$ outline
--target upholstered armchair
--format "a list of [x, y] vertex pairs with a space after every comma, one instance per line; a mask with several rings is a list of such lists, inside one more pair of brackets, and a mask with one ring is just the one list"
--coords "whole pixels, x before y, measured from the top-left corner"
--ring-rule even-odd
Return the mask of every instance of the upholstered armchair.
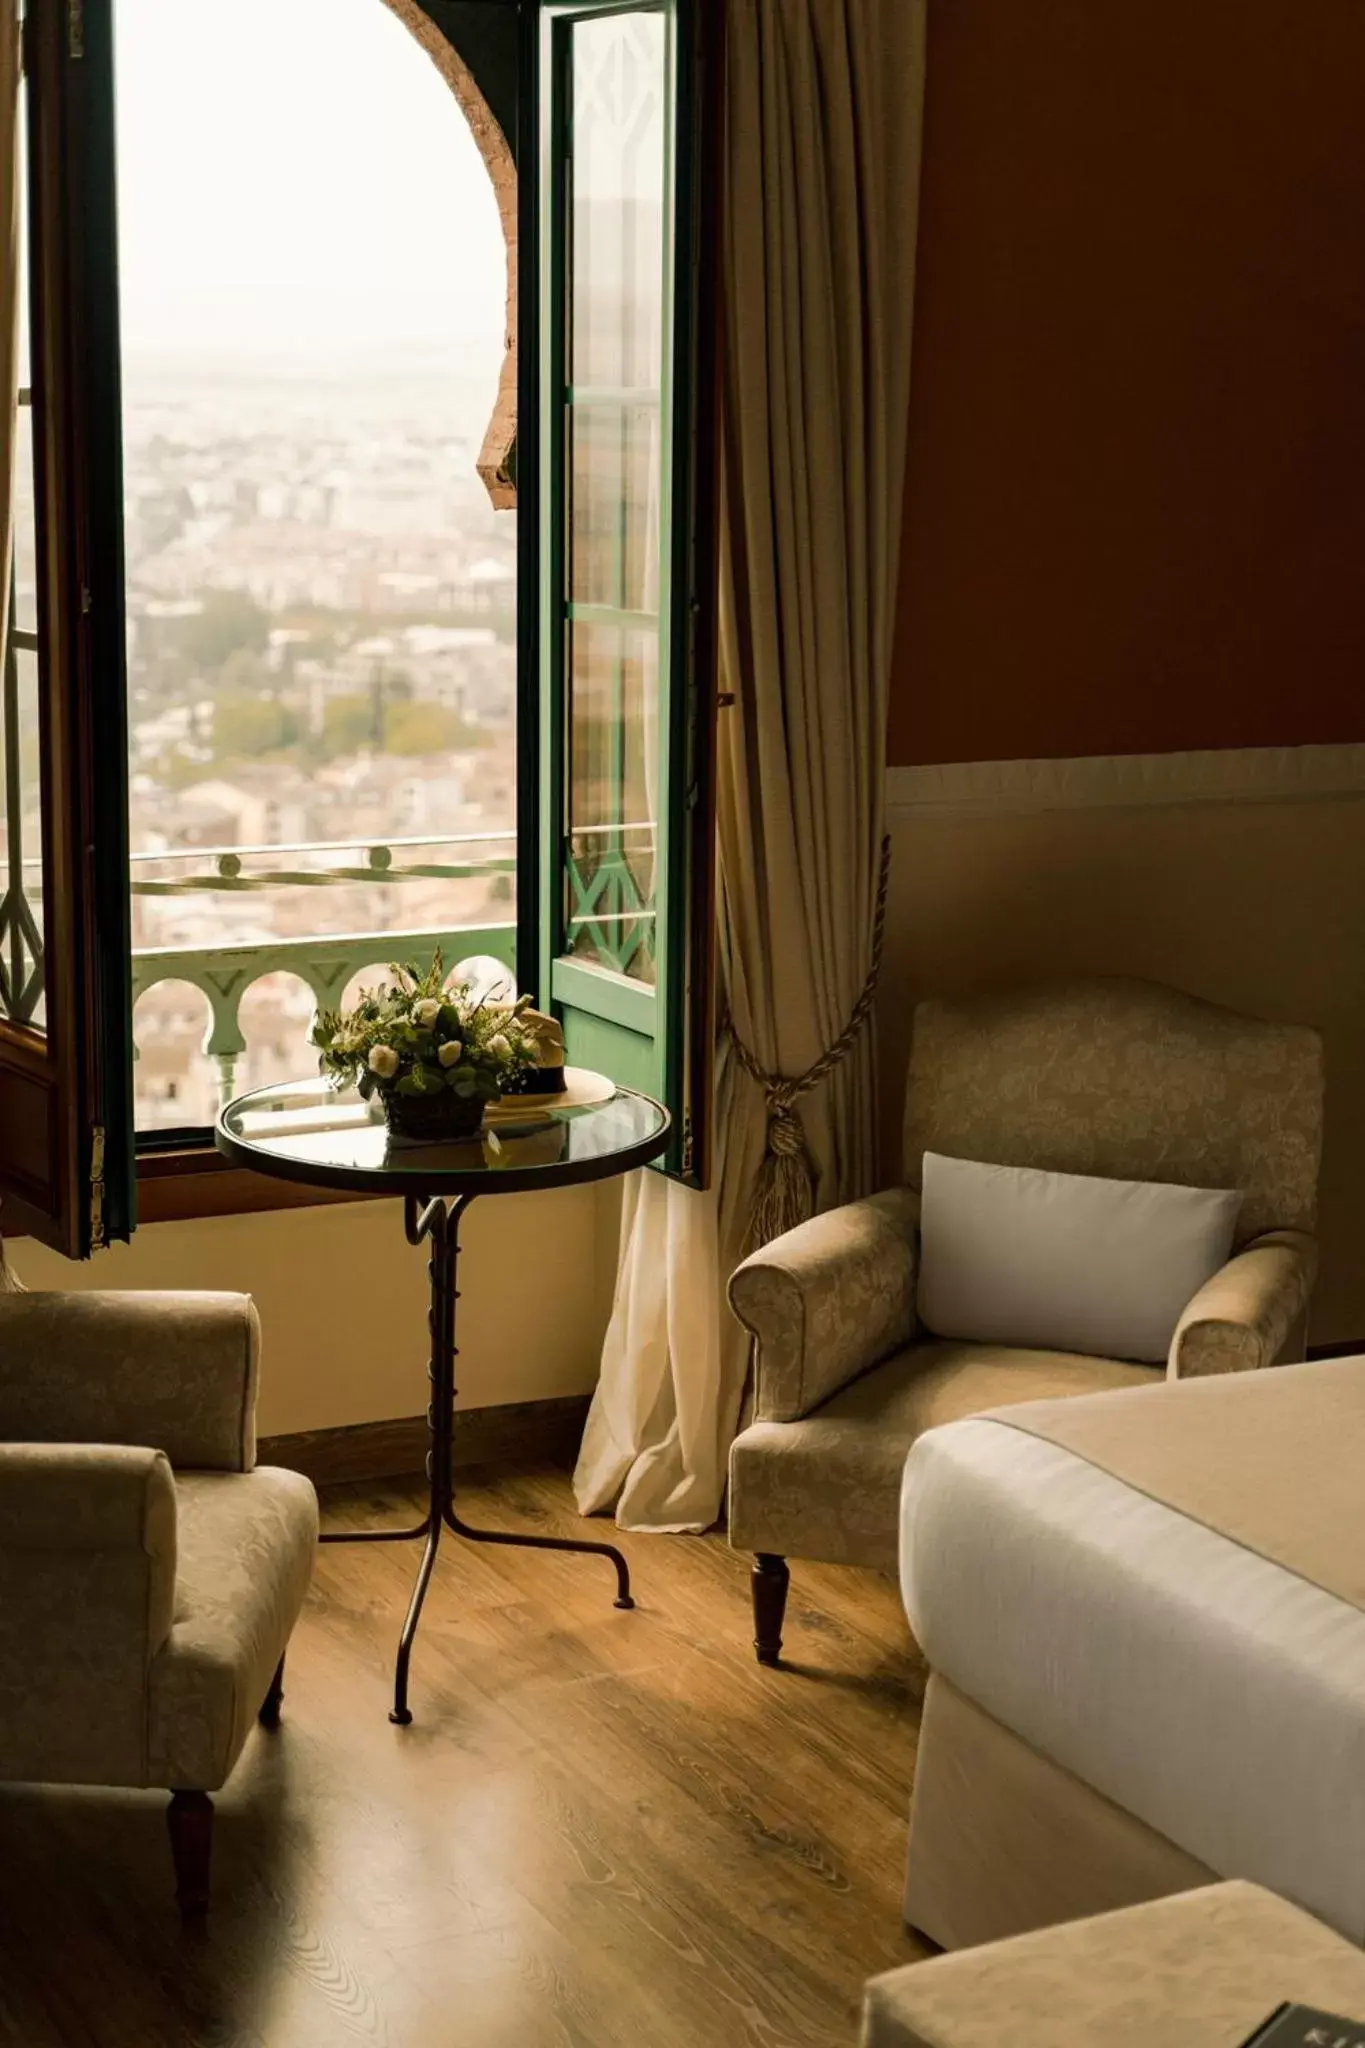
[[[1303, 1358], [1308, 1304], [1316, 1269], [1314, 1231], [1323, 1088], [1320, 1039], [1311, 1029], [1260, 1022], [1151, 983], [1106, 979], [959, 1002], [925, 1001], [915, 1011], [905, 1116], [904, 1185], [818, 1216], [757, 1251], [731, 1277], [730, 1303], [753, 1338], [753, 1418], [731, 1449], [729, 1508], [730, 1543], [754, 1554], [755, 1649], [760, 1663], [778, 1662], [791, 1556], [896, 1570], [901, 1476], [911, 1444], [928, 1428], [1012, 1402], [1269, 1365]], [[919, 1192], [925, 1150], [960, 1158], [1106, 1177], [1243, 1191], [1234, 1255], [1183, 1311], [1165, 1370], [1108, 1359], [935, 1339], [916, 1320]]]
[[317, 1504], [310, 1482], [293, 1472], [255, 1467], [254, 1421], [259, 1343], [256, 1311], [246, 1296], [204, 1293], [15, 1293], [0, 1295], [0, 1779], [170, 1789], [168, 1816], [180, 1904], [187, 1913], [206, 1906], [214, 1791], [226, 1782], [255, 1718], [272, 1727], [278, 1719], [285, 1647], [309, 1585], [317, 1532]]

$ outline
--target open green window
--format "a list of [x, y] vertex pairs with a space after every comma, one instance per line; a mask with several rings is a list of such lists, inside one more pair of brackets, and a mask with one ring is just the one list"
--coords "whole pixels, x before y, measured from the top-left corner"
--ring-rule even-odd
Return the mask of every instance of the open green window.
[[702, 148], [707, 12], [696, 0], [645, 0], [633, 5], [553, 0], [532, 10], [524, 53], [523, 225], [523, 366], [520, 435], [523, 741], [532, 800], [523, 803], [523, 898], [536, 909], [520, 975], [562, 1019], [570, 1060], [661, 1098], [675, 1116], [669, 1171], [704, 1180], [710, 1043], [713, 839], [713, 310], [700, 257], [709, 204], [708, 151]]

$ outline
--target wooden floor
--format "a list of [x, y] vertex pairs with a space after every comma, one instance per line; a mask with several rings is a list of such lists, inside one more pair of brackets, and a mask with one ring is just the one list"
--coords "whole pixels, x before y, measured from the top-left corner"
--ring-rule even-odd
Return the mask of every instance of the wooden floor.
[[[337, 2048], [353, 2042], [442, 2048], [853, 2048], [862, 1980], [918, 1953], [898, 1921], [907, 1793], [923, 1678], [890, 1582], [828, 1567], [794, 1567], [785, 1670], [760, 1670], [750, 1652], [746, 1565], [718, 1538], [626, 1538], [639, 1604], [634, 1613], [613, 1610], [611, 1568], [599, 1562], [453, 1543], [442, 1553], [414, 1656], [411, 1728], [387, 1722], [392, 1652], [416, 1559], [415, 1546], [327, 1547], [290, 1655], [283, 1726], [255, 1734], [218, 1808], [214, 1909], [206, 1933], [182, 1934], [174, 1911], [160, 1796], [0, 1789], [0, 2041], [23, 2048]], [[490, 1526], [582, 1534], [563, 1473], [467, 1475], [465, 1508]], [[328, 1525], [382, 1526], [412, 1513], [415, 1489], [350, 1489], [327, 1504]]]

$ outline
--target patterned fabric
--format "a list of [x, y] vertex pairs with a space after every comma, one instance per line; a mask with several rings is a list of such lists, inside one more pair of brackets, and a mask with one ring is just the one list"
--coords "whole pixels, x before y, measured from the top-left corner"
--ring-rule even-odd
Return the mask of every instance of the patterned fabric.
[[146, 1780], [146, 1672], [171, 1627], [177, 1566], [175, 1493], [169, 1465], [161, 1454], [146, 1448], [14, 1444], [0, 1446], [0, 1777], [5, 1780], [144, 1784]]
[[738, 1318], [755, 1338], [755, 1418], [780, 1423], [799, 1419], [861, 1372], [909, 1342], [914, 1334], [919, 1200], [909, 1189], [895, 1189], [817, 1216], [748, 1258], [732, 1276], [728, 1296]]
[[253, 1466], [259, 1330], [255, 1309], [247, 1296], [204, 1293], [0, 1294], [0, 1779], [213, 1790], [228, 1776], [281, 1657], [310, 1582], [317, 1531], [317, 1497], [298, 1474]]
[[1263, 1023], [1150, 983], [1106, 979], [959, 1002], [926, 1001], [916, 1008], [906, 1114], [906, 1175], [913, 1186], [829, 1212], [763, 1249], [735, 1272], [731, 1303], [755, 1339], [756, 1421], [732, 1446], [730, 1535], [738, 1547], [895, 1570], [901, 1469], [911, 1444], [927, 1427], [1026, 1399], [1158, 1381], [1156, 1370], [1057, 1354], [937, 1342], [899, 1351], [914, 1335], [917, 1197], [924, 1150], [1004, 1165], [1244, 1191], [1235, 1258], [1199, 1292], [1180, 1320], [1167, 1368], [1172, 1377], [1246, 1369], [1301, 1355], [1316, 1256], [1312, 1240], [1322, 1116], [1322, 1053], [1315, 1031]]
[[1245, 2041], [1283, 2000], [1350, 2015], [1365, 2009], [1365, 1961], [1358, 1949], [1297, 1908], [1257, 1886], [1232, 1881], [918, 1963], [872, 1980], [867, 1989], [862, 2048], [1002, 2048], [1083, 2048], [1194, 2048]]
[[800, 1422], [755, 1422], [735, 1441], [730, 1460], [730, 1541], [739, 1548], [894, 1571], [898, 1562], [900, 1481], [910, 1447], [927, 1429], [1015, 1402], [1163, 1383], [1161, 1369], [1064, 1354], [944, 1341], [916, 1344], [860, 1376]]
[[1228, 1263], [1201, 1288], [1179, 1319], [1167, 1368], [1171, 1379], [1253, 1369], [1302, 1358], [1307, 1308], [1317, 1270], [1317, 1247], [1311, 1238], [1290, 1230], [1265, 1235]]
[[144, 1444], [163, 1451], [175, 1469], [250, 1471], [255, 1455], [254, 1427], [260, 1327], [250, 1298], [223, 1292], [0, 1293], [0, 1442]]
[[905, 1125], [906, 1179], [917, 1186], [924, 1150], [995, 1163], [1103, 1176], [1243, 1190], [1239, 1244], [1276, 1229], [1314, 1230], [1324, 1081], [1320, 1038], [1308, 1028], [1261, 1022], [1154, 984], [1115, 978], [958, 1002], [926, 1001], [916, 1009]]
[[147, 1783], [210, 1791], [222, 1785], [235, 1763], [291, 1633], [311, 1581], [318, 1529], [317, 1500], [309, 1480], [293, 1472], [263, 1466], [248, 1475], [193, 1474], [177, 1480], [180, 1555], [174, 1626], [147, 1674]]

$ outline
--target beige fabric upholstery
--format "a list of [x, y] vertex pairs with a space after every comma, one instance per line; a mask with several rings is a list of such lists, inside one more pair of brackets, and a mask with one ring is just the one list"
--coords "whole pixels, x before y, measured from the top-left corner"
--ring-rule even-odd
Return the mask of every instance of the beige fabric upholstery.
[[314, 1489], [299, 1475], [252, 1467], [258, 1335], [253, 1305], [240, 1295], [16, 1295], [0, 1297], [0, 1779], [213, 1790], [230, 1772], [284, 1650], [310, 1581], [317, 1529]]
[[966, 1948], [1217, 1881], [1215, 1871], [1030, 1745], [934, 1670], [926, 1691], [915, 1770], [904, 1905], [905, 1921], [945, 1949]]
[[1237, 1243], [1283, 1228], [1313, 1232], [1321, 1139], [1323, 1072], [1320, 1036], [1306, 1027], [1261, 1022], [1167, 988], [1135, 980], [1099, 979], [958, 1002], [926, 1001], [916, 1009], [905, 1120], [905, 1179], [917, 1186], [924, 1150], [1006, 1165], [1244, 1191]]
[[1302, 1357], [1316, 1256], [1313, 1240], [1323, 1089], [1320, 1039], [1312, 1029], [1255, 1021], [1176, 991], [1133, 980], [1094, 980], [957, 1002], [927, 1001], [916, 1009], [906, 1108], [906, 1188], [827, 1212], [746, 1259], [731, 1280], [731, 1304], [754, 1340], [755, 1418], [731, 1448], [730, 1540], [752, 1550], [895, 1569], [900, 1471], [914, 1438], [935, 1424], [1038, 1395], [1150, 1383], [1153, 1370], [1109, 1361], [915, 1340], [916, 1206], [924, 1151], [1050, 1170], [1244, 1191], [1235, 1256], [1186, 1308], [1166, 1368], [1173, 1378], [1240, 1370]]
[[145, 1783], [147, 1671], [171, 1627], [177, 1568], [176, 1503], [170, 1467], [160, 1452], [145, 1448], [0, 1444], [0, 1779]]
[[806, 1416], [827, 1396], [910, 1340], [914, 1333], [919, 1201], [910, 1189], [894, 1189], [817, 1216], [745, 1260], [732, 1277], [728, 1294], [738, 1318], [756, 1339], [755, 1418], [782, 1424]]
[[284, 1650], [311, 1581], [318, 1527], [316, 1496], [309, 1480], [293, 1472], [263, 1466], [247, 1476], [192, 1474], [177, 1481], [180, 1563], [174, 1623], [147, 1676], [147, 1783], [210, 1791], [223, 1783], [232, 1769]]
[[260, 1328], [253, 1303], [244, 1295], [221, 1293], [32, 1293], [0, 1295], [0, 1441], [150, 1444], [163, 1451], [173, 1467], [247, 1472], [255, 1460], [254, 1427]]
[[911, 1346], [858, 1378], [800, 1422], [754, 1424], [736, 1440], [731, 1459], [730, 1540], [736, 1547], [894, 1571], [898, 1560], [900, 1483], [908, 1451], [927, 1429], [1005, 1404], [1113, 1389], [1164, 1385], [1160, 1369], [1062, 1354], [931, 1340]]
[[1298, 1908], [1254, 1885], [1231, 1881], [923, 1963], [874, 1979], [867, 1988], [862, 2048], [1025, 2048], [1229, 2048], [1244, 2041], [1284, 2001], [1351, 2016], [1365, 2013], [1365, 1956]]
[[1179, 1379], [1253, 1369], [1301, 1358], [1308, 1303], [1318, 1268], [1316, 1242], [1299, 1232], [1287, 1230], [1268, 1234], [1250, 1244], [1207, 1282], [1186, 1308], [1177, 1325], [1168, 1366], [1170, 1378]]

